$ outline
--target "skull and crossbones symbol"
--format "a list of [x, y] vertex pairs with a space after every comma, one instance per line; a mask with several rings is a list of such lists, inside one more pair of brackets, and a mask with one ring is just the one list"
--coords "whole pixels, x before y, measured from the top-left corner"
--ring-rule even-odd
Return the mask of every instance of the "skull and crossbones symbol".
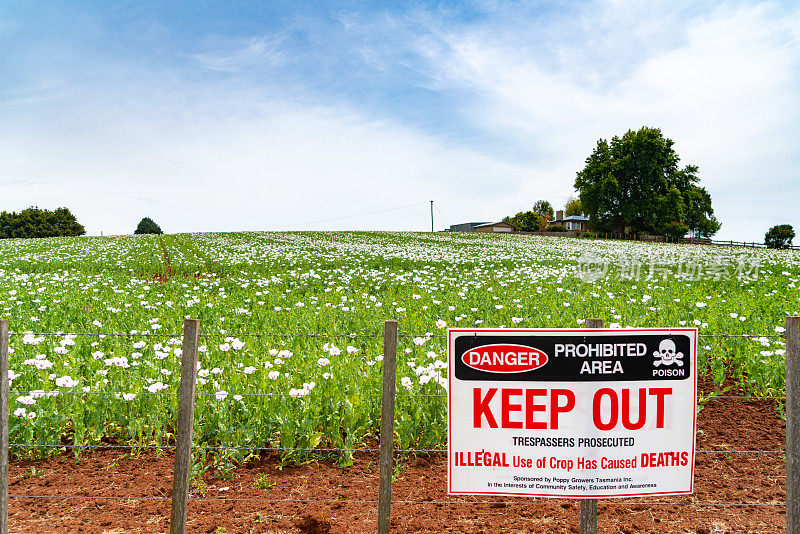
[[683, 358], [684, 356], [682, 352], [677, 352], [675, 343], [670, 339], [665, 339], [660, 342], [658, 351], [654, 351], [653, 355], [655, 359], [652, 366], [657, 367], [663, 364], [663, 365], [667, 366], [674, 363], [679, 366], [683, 366]]

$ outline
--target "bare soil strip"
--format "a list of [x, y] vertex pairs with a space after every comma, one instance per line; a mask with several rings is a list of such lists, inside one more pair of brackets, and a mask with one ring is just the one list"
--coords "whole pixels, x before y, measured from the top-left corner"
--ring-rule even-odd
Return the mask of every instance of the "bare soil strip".
[[[691, 496], [599, 501], [599, 531], [605, 533], [662, 532], [723, 533], [774, 533], [785, 532], [785, 459], [782, 453], [747, 454], [732, 452], [746, 450], [772, 451], [785, 449], [785, 426], [771, 401], [722, 399], [708, 403], [699, 415], [698, 450], [720, 451], [697, 453], [695, 493]], [[314, 462], [304, 466], [281, 468], [276, 458], [263, 459], [238, 468], [232, 478], [222, 479], [211, 469], [204, 475], [205, 491], [193, 495], [189, 510], [190, 533], [273, 533], [373, 533], [376, 527], [378, 459], [374, 454], [357, 454], [354, 466], [342, 469], [329, 462]], [[173, 460], [171, 453], [149, 452], [133, 457], [124, 452], [104, 450], [81, 455], [77, 461], [70, 453], [46, 460], [13, 462], [10, 473], [11, 495], [66, 496], [75, 498], [12, 498], [10, 504], [11, 532], [60, 533], [159, 533], [168, 531]], [[398, 471], [393, 487], [392, 532], [402, 533], [435, 532], [491, 533], [512, 532], [558, 533], [578, 532], [578, 502], [541, 499], [486, 498], [482, 497], [450, 499], [445, 493], [446, 463], [443, 455], [405, 461]], [[735, 504], [726, 507], [692, 503]]]

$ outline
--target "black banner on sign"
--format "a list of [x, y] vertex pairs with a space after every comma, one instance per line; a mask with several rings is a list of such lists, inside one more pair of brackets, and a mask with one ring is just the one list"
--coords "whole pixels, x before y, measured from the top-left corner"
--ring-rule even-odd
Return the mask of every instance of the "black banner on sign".
[[455, 377], [460, 380], [491, 381], [630, 381], [653, 380], [688, 380], [691, 376], [692, 346], [688, 335], [681, 333], [660, 332], [651, 334], [622, 332], [618, 335], [581, 335], [577, 333], [570, 335], [492, 335], [479, 333], [455, 334]]

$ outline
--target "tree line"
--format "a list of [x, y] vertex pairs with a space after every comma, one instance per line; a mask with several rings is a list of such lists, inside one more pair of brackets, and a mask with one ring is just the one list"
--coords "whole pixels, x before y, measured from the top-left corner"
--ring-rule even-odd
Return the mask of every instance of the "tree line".
[[52, 237], [66, 237], [82, 235], [86, 233], [85, 229], [68, 209], [63, 207], [53, 211], [31, 207], [18, 212], [0, 211], [0, 238], [29, 238]]
[[[0, 211], [0, 239], [17, 238], [73, 237], [86, 234], [84, 226], [80, 224], [68, 208], [62, 207], [52, 211], [35, 207], [31, 207], [18, 212]], [[162, 229], [150, 217], [145, 217], [139, 223], [133, 234], [163, 234]]]

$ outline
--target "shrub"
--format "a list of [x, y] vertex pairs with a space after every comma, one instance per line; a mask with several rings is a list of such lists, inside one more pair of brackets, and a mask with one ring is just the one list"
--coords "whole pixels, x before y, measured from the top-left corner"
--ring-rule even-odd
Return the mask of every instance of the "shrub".
[[148, 217], [144, 217], [139, 223], [134, 233], [135, 234], [163, 234], [162, 230], [153, 220]]
[[765, 235], [765, 243], [768, 248], [779, 249], [789, 248], [792, 244], [792, 239], [796, 236], [792, 226], [788, 224], [773, 226]]
[[595, 232], [587, 231], [583, 233], [580, 237], [586, 238], [590, 238], [592, 239], [597, 238], [597, 234]]
[[518, 231], [523, 231], [534, 232], [538, 230], [541, 223], [541, 217], [536, 213], [532, 211], [525, 212], [520, 212], [512, 217], [507, 217], [502, 220], [516, 226]]
[[554, 225], [547, 227], [547, 231], [550, 232], [567, 232], [568, 230], [565, 226], [561, 225]]
[[663, 234], [665, 238], [670, 241], [676, 241], [685, 236], [689, 229], [688, 225], [684, 224], [680, 222], [671, 222], [665, 226], [663, 230]]

